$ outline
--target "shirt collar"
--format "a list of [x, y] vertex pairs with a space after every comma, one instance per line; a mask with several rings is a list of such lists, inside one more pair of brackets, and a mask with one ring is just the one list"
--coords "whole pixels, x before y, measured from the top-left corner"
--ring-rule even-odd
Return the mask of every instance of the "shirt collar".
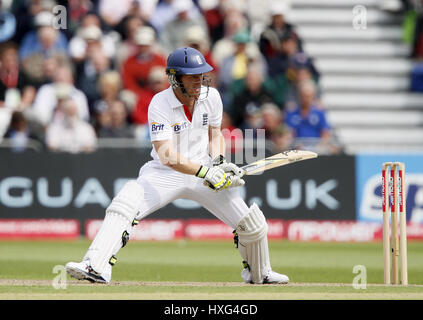
[[171, 86], [166, 90], [169, 90], [169, 93], [167, 98], [168, 102], [172, 108], [176, 108], [181, 106], [183, 105], [177, 98], [174, 92], [174, 91]]

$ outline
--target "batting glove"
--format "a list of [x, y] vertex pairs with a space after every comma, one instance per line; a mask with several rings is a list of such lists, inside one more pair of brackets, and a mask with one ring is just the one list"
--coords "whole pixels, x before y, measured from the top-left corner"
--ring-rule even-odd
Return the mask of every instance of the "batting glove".
[[219, 167], [215, 167], [209, 168], [205, 166], [201, 166], [199, 170], [196, 175], [196, 176], [205, 180], [205, 184], [213, 190], [220, 191], [232, 186], [232, 183], [239, 184], [239, 182], [235, 179], [227, 174]]
[[220, 155], [213, 160], [213, 166], [217, 166], [223, 169], [224, 172], [228, 173], [232, 173], [232, 174], [241, 178], [244, 174], [243, 170], [233, 163], [228, 163], [223, 155]]
[[229, 187], [235, 187], [242, 186], [246, 183], [245, 182], [240, 176], [234, 175], [230, 175], [230, 178], [232, 182], [231, 183]]

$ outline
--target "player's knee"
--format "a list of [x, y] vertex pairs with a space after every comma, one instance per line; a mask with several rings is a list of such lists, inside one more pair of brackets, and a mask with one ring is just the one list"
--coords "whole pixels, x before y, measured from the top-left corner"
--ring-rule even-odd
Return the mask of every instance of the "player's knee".
[[133, 223], [135, 218], [137, 215], [144, 199], [144, 188], [138, 183], [134, 180], [129, 180], [123, 187], [114, 198], [106, 210], [106, 214], [117, 214], [127, 219], [129, 223]]
[[248, 212], [240, 221], [237, 226], [236, 230], [237, 240], [245, 244], [255, 242], [260, 240], [267, 236], [268, 227], [265, 216], [256, 204], [254, 203], [250, 208]]

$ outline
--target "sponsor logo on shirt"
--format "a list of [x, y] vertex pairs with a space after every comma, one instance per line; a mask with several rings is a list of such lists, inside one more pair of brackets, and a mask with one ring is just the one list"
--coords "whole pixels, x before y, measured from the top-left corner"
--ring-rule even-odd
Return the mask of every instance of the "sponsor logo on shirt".
[[152, 132], [156, 132], [163, 131], [164, 127], [164, 124], [156, 123], [158, 122], [152, 122], [151, 125], [151, 130]]
[[202, 121], [203, 126], [208, 125], [208, 115], [207, 113], [203, 113], [203, 123]]
[[187, 122], [183, 122], [182, 124], [180, 123], [176, 123], [171, 126], [173, 129], [175, 133], [179, 133], [182, 130], [186, 129], [188, 125]]

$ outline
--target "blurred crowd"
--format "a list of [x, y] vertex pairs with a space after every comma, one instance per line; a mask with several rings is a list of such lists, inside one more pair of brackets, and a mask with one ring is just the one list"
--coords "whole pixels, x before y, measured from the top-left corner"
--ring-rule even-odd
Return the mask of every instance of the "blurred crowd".
[[210, 74], [213, 86], [219, 90], [224, 104], [223, 131], [229, 143], [242, 138], [246, 129], [265, 129], [265, 135], [274, 150], [282, 151], [291, 148], [302, 148], [301, 139], [328, 146], [329, 153], [339, 153], [339, 147], [329, 145], [333, 138], [331, 127], [326, 118], [325, 106], [320, 102], [319, 75], [310, 56], [303, 50], [302, 41], [289, 19], [290, 6], [286, 1], [256, 0], [114, 0], [0, 0], [0, 139], [7, 138], [14, 151], [25, 150], [28, 141], [38, 141], [46, 150], [76, 153], [95, 151], [101, 138], [122, 138], [133, 139], [143, 145], [149, 141], [147, 110], [150, 101], [155, 94], [169, 86], [165, 72], [166, 58], [171, 51], [184, 45], [199, 49], [214, 69]]
[[404, 18], [403, 23], [403, 31], [404, 41], [409, 44], [411, 48], [410, 57], [418, 61], [423, 61], [423, 0], [382, 0], [380, 3], [380, 8], [385, 11], [395, 14], [402, 14]]
[[403, 24], [404, 28], [404, 35], [405, 39], [411, 46], [411, 52], [410, 56], [419, 62], [423, 62], [423, 0], [402, 0], [403, 4], [400, 10], [405, 13], [405, 19]]

